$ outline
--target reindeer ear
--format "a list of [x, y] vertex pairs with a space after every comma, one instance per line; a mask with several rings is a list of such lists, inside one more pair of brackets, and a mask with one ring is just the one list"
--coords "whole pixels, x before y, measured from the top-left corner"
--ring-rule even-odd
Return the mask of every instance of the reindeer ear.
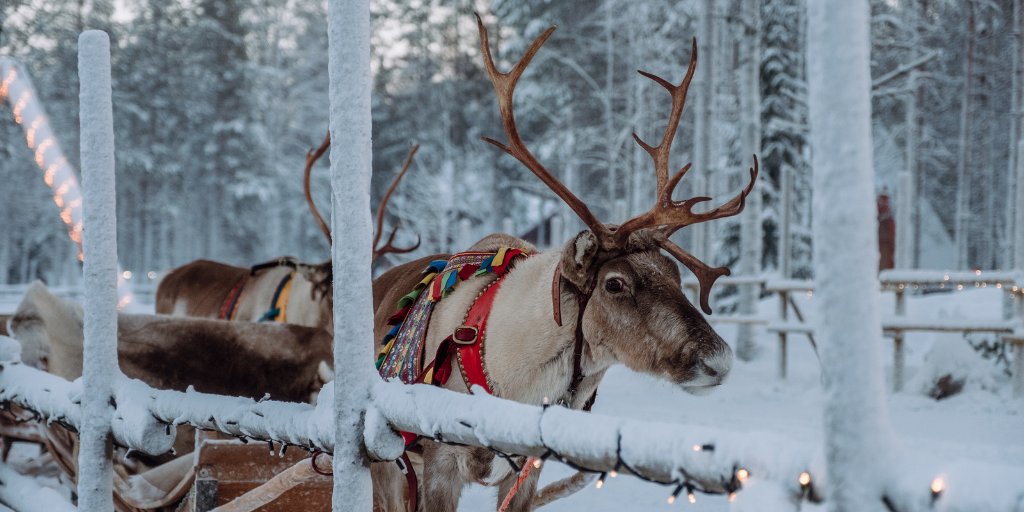
[[584, 230], [566, 244], [563, 249], [561, 263], [563, 276], [582, 290], [588, 280], [596, 256], [600, 247], [596, 236], [589, 230]]

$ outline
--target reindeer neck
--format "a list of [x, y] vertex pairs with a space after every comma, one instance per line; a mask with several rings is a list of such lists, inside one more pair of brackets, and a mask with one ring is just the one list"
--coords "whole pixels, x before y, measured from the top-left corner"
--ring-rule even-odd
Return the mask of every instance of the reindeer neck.
[[[522, 260], [504, 279], [489, 318], [485, 342], [485, 366], [501, 397], [527, 403], [542, 404], [545, 397], [553, 404], [567, 393], [573, 371], [572, 358], [578, 307], [574, 293], [563, 289], [561, 296], [561, 327], [555, 322], [552, 295], [552, 277], [561, 258], [561, 251], [550, 251]], [[610, 363], [595, 362], [588, 347], [583, 348], [583, 369], [585, 375], [599, 378]], [[580, 400], [586, 400], [596, 385], [594, 378], [587, 378], [580, 389], [587, 394]], [[579, 408], [583, 403], [573, 405]]]

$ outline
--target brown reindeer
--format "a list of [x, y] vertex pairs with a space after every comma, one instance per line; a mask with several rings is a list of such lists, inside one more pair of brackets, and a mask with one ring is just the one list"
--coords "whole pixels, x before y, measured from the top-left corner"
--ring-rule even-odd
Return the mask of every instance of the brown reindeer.
[[[583, 408], [612, 364], [623, 364], [635, 371], [665, 379], [694, 394], [705, 394], [726, 380], [733, 358], [731, 349], [683, 294], [678, 266], [662, 250], [682, 263], [700, 279], [700, 307], [709, 314], [708, 296], [716, 277], [729, 274], [727, 267], [711, 268], [669, 240], [669, 235], [685, 226], [740, 214], [757, 176], [756, 156], [750, 184], [728, 203], [700, 214], [692, 212], [693, 205], [711, 198], [674, 201], [672, 192], [690, 165], [670, 176], [669, 153], [696, 64], [696, 40], [685, 78], [679, 87], [649, 73], [640, 73], [666, 88], [672, 96], [671, 114], [662, 141], [655, 148], [634, 137], [653, 159], [658, 184], [654, 208], [619, 225], [604, 224], [530, 153], [519, 136], [513, 113], [512, 91], [526, 67], [555, 28], [551, 28], [537, 38], [510, 73], [498, 73], [490, 54], [486, 29], [478, 17], [481, 50], [487, 72], [496, 90], [508, 145], [484, 138], [519, 160], [575, 211], [588, 228], [569, 240], [561, 250], [541, 252], [521, 260], [504, 276], [479, 343], [483, 346], [483, 363], [493, 395], [537, 406], [548, 401], [577, 409]], [[456, 510], [463, 487], [474, 481], [498, 485], [498, 503], [507, 496], [518, 476], [486, 449], [454, 446], [421, 440], [423, 465], [420, 475], [420, 510], [431, 512]], [[433, 354], [441, 342], [465, 321], [465, 314], [480, 292], [496, 278], [493, 273], [467, 279], [446, 298], [437, 303], [426, 334], [426, 354]], [[421, 271], [432, 260], [446, 258], [441, 254], [403, 265], [384, 273], [374, 284], [375, 334], [380, 340], [391, 326], [386, 325], [399, 299], [421, 279]], [[403, 476], [394, 464], [373, 464], [376, 510], [406, 510], [401, 489]], [[509, 504], [508, 511], [529, 511], [534, 507], [539, 471], [532, 471]], [[491, 251], [507, 246], [535, 253], [532, 245], [508, 235], [496, 234], [486, 237], [468, 250]], [[470, 392], [462, 378], [450, 378], [443, 387], [463, 393]], [[461, 375], [453, 357], [452, 375]]]
[[[318, 264], [308, 264], [291, 257], [283, 257], [247, 269], [207, 260], [198, 260], [174, 269], [161, 280], [156, 293], [156, 310], [158, 314], [253, 321], [272, 320], [313, 327], [322, 327], [333, 333], [333, 282], [331, 260]], [[398, 228], [394, 228], [383, 246], [378, 247], [382, 233], [385, 210], [392, 194], [410, 167], [418, 146], [412, 145], [402, 169], [390, 185], [377, 210], [375, 238], [373, 242], [373, 262], [388, 253], [402, 254], [417, 250], [421, 241], [408, 248], [397, 248], [392, 244]], [[310, 194], [310, 176], [313, 165], [331, 145], [329, 132], [320, 147], [307, 153], [304, 174], [304, 193], [313, 216], [330, 243], [331, 239], [330, 229], [319, 214]]]

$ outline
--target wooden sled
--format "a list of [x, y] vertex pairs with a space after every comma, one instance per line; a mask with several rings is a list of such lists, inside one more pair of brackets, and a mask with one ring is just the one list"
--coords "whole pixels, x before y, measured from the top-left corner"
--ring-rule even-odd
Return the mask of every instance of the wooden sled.
[[[244, 444], [239, 441], [210, 439], [199, 441], [194, 485], [179, 509], [180, 512], [207, 512], [217, 507], [230, 510], [247, 511], [257, 507], [262, 512], [331, 511], [333, 482], [331, 477], [313, 473], [309, 453], [294, 447], [281, 454], [279, 445], [272, 454], [269, 446], [261, 443]], [[329, 457], [322, 457], [318, 464], [329, 467]]]

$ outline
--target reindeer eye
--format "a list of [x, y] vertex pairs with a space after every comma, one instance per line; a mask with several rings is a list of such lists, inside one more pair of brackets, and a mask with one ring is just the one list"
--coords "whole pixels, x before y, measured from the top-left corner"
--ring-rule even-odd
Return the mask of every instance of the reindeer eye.
[[622, 291], [626, 288], [625, 282], [620, 278], [613, 278], [606, 281], [605, 288], [608, 292], [613, 293], [618, 293]]

